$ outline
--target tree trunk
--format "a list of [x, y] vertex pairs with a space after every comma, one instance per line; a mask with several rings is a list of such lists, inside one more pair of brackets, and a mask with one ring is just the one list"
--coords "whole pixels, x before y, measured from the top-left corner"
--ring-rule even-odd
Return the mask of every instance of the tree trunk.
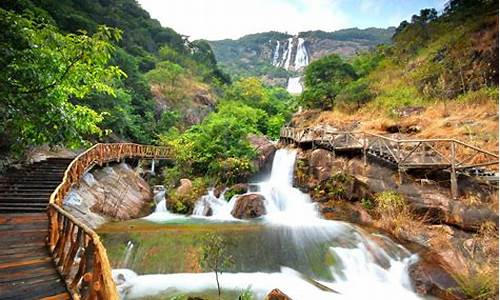
[[215, 271], [216, 280], [218, 292], [218, 299], [220, 300], [221, 298], [221, 293], [220, 286], [218, 278], [218, 273], [219, 272]]

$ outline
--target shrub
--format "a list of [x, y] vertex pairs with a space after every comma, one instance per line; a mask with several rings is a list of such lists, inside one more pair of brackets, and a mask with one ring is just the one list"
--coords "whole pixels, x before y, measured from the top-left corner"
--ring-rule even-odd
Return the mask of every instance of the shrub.
[[375, 198], [374, 198], [377, 211], [379, 213], [382, 215], [394, 216], [404, 211], [408, 210], [406, 202], [404, 198], [400, 194], [395, 191], [389, 190], [376, 194]]
[[498, 268], [496, 268], [487, 263], [474, 263], [470, 262], [465, 272], [461, 271], [456, 271], [454, 270], [450, 272], [452, 277], [457, 282], [457, 288], [451, 290], [453, 291], [457, 291], [465, 295], [467, 299], [481, 300], [498, 299]]

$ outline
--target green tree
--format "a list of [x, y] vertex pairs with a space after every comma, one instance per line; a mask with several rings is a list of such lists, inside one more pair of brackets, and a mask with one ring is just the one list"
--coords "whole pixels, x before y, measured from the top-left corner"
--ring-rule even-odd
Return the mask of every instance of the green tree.
[[351, 103], [356, 103], [357, 108], [361, 108], [361, 105], [365, 103], [373, 97], [373, 96], [370, 90], [369, 81], [365, 78], [361, 78], [357, 80], [352, 82], [351, 82], [344, 87], [341, 91], [337, 97], [338, 102]]
[[103, 116], [88, 107], [69, 101], [73, 99], [81, 99], [92, 92], [116, 95], [112, 83], [126, 75], [117, 67], [107, 65], [115, 47], [109, 42], [120, 38], [120, 31], [100, 26], [92, 37], [82, 32], [78, 34], [61, 34], [54, 26], [44, 23], [44, 20], [35, 20], [0, 9], [0, 25], [2, 29], [0, 36], [0, 64], [2, 68], [0, 75], [0, 98], [3, 106], [0, 112], [0, 134], [13, 138], [12, 143], [17, 147], [47, 143], [52, 145], [57, 144], [65, 144], [71, 147], [79, 146], [87, 140], [102, 134], [99, 124], [103, 120]]
[[335, 99], [339, 92], [350, 82], [356, 79], [357, 76], [352, 66], [344, 61], [337, 55], [333, 54], [324, 57], [312, 63], [306, 68], [305, 75], [305, 89], [302, 95], [302, 103], [308, 107], [315, 108], [328, 109], [333, 107], [335, 103]]
[[184, 71], [184, 69], [179, 65], [175, 63], [168, 61], [162, 61], [157, 64], [155, 69], [148, 72], [145, 76], [148, 81], [152, 84], [159, 85], [165, 87], [168, 83], [170, 91], [174, 90], [176, 82]]
[[228, 268], [229, 268], [234, 264], [232, 256], [228, 252], [228, 243], [220, 236], [215, 234], [209, 233], [204, 236], [202, 241], [201, 252], [201, 264], [204, 269], [212, 271], [215, 273], [219, 300], [221, 296], [221, 292], [219, 280], [219, 275]]

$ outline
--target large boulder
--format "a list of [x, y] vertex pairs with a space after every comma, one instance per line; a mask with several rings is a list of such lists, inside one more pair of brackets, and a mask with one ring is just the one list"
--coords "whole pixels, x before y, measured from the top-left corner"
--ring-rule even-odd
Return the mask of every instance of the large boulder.
[[190, 193], [193, 187], [191, 180], [183, 178], [184, 179], [180, 179], [180, 183], [179, 187], [177, 187], [176, 191], [177, 195], [181, 197]]
[[327, 150], [321, 149], [316, 149], [311, 152], [310, 159], [310, 166], [312, 173], [313, 177], [319, 181], [323, 181], [332, 175], [332, 171], [335, 166], [333, 164], [335, 156], [333, 152]]
[[248, 140], [251, 145], [255, 150], [257, 152], [257, 156], [254, 162], [259, 171], [263, 169], [273, 160], [275, 153], [277, 149], [275, 144], [265, 136], [249, 135]]
[[82, 178], [79, 185], [73, 188], [64, 201], [64, 207], [81, 220], [87, 223], [90, 227], [95, 228], [101, 225], [110, 219], [126, 220], [143, 217], [151, 212], [151, 203], [153, 198], [153, 194], [147, 182], [129, 166], [124, 163], [95, 169], [91, 172], [86, 173]]
[[259, 217], [266, 214], [266, 211], [264, 203], [265, 199], [262, 195], [254, 193], [250, 193], [248, 194], [242, 195], [237, 198], [233, 209], [231, 212], [232, 216], [239, 219], [250, 219]]

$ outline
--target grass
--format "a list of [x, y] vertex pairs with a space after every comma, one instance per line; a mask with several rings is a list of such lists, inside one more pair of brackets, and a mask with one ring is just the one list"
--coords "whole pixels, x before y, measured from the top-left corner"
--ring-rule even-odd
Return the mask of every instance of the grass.
[[483, 300], [498, 299], [498, 268], [487, 263], [469, 262], [466, 271], [457, 272], [456, 270], [450, 269], [447, 270], [458, 285], [455, 289], [450, 290], [450, 292], [458, 292], [464, 295], [467, 299], [476, 300]]

